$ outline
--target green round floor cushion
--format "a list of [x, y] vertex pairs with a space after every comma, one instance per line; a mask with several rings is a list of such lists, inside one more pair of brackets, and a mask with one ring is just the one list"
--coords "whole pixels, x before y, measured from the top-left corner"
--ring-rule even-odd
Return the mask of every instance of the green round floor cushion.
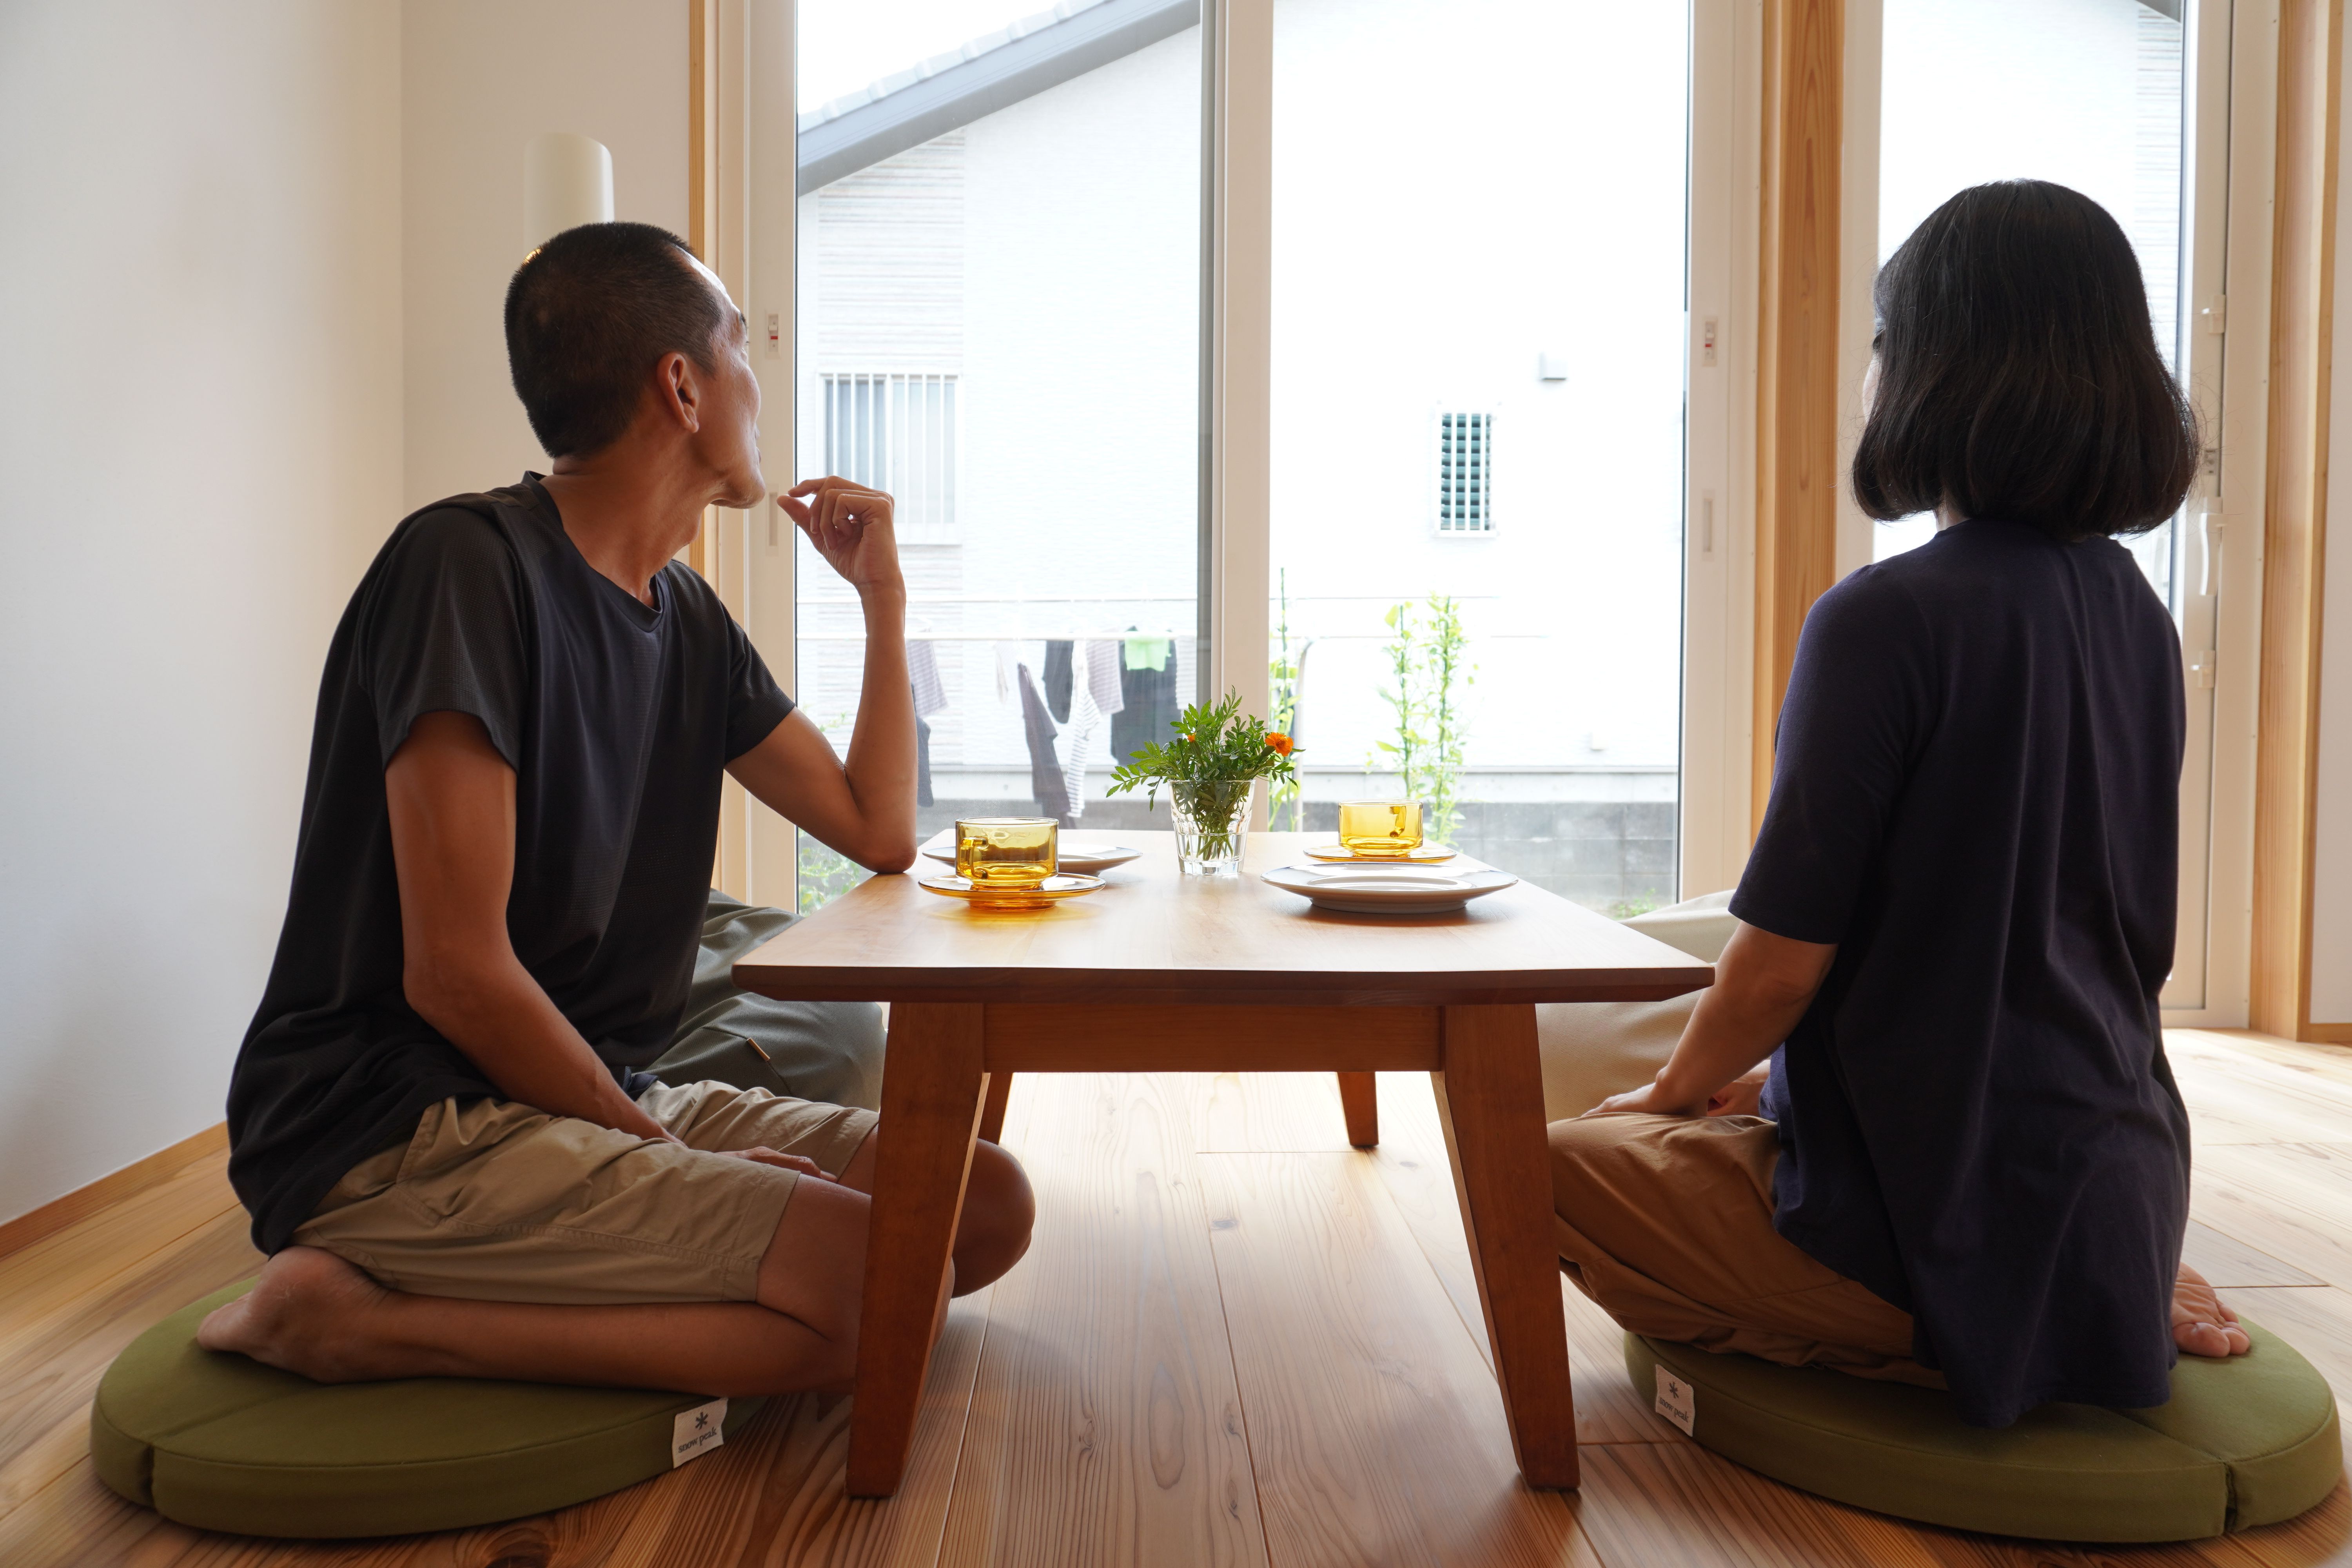
[[[101, 1380], [91, 1411], [91, 1455], [97, 1476], [115, 1491], [184, 1525], [245, 1534], [314, 1538], [385, 1535], [460, 1528], [535, 1514], [605, 1494], [671, 1469], [679, 1420], [712, 1403], [703, 1395], [459, 1379], [425, 1379], [328, 1385], [195, 1344], [194, 1331], [205, 1313], [249, 1289], [250, 1280], [218, 1292], [167, 1318], [127, 1346]], [[736, 1399], [725, 1405], [722, 1432], [732, 1436], [761, 1401]]]
[[[2126, 1412], [2063, 1403], [2036, 1409], [2005, 1430], [1962, 1425], [1942, 1391], [1869, 1380], [1816, 1368], [1796, 1368], [1626, 1334], [1625, 1358], [1637, 1389], [1665, 1405], [1680, 1398], [1696, 1441], [1776, 1480], [1849, 1504], [1929, 1524], [2029, 1538], [2106, 1542], [2162, 1542], [2207, 1538], [2288, 1519], [2321, 1502], [2343, 1470], [2336, 1405], [2326, 1381], [2293, 1348], [2250, 1322], [2252, 1351], [2228, 1362], [2182, 1356], [2172, 1375], [2173, 1397], [2164, 1407]], [[1667, 1375], [1682, 1380], [1680, 1396], [1664, 1383]]]

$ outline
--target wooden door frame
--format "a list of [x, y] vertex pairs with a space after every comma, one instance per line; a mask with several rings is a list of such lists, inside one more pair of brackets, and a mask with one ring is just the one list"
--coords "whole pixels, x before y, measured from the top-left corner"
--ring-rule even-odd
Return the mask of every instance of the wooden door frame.
[[2262, 519], [2260, 668], [2255, 738], [2249, 1025], [2257, 1029], [2298, 1039], [2352, 1043], [2352, 1023], [2314, 1024], [2311, 1015], [2320, 672], [2326, 514], [2344, 0], [2278, 0], [2274, 172], [2270, 289], [2265, 498]]
[[[754, 307], [751, 224], [752, 18], [750, 0], [686, 0], [688, 70], [688, 242], [717, 276], [752, 323], [754, 339], [764, 338], [763, 317]], [[773, 852], [761, 852], [780, 822], [730, 778], [724, 784], [713, 885], [739, 899], [793, 904], [789, 848], [776, 869]], [[688, 563], [709, 581], [737, 622], [753, 626], [754, 513], [716, 507], [706, 510], [701, 529], [687, 552]], [[776, 674], [793, 689], [789, 654]], [[767, 451], [790, 457], [792, 446], [762, 443]], [[763, 374], [763, 402], [775, 396]], [[754, 343], [754, 366], [763, 363], [761, 348]], [[789, 430], [789, 396], [781, 400]], [[763, 432], [774, 424], [763, 409]]]
[[1770, 789], [1776, 721], [1800, 632], [1811, 604], [1836, 581], [1840, 490], [1841, 289], [1846, 24], [1846, 0], [1764, 0], [1756, 416], [1755, 600], [1749, 768], [1750, 836], [1760, 825]]

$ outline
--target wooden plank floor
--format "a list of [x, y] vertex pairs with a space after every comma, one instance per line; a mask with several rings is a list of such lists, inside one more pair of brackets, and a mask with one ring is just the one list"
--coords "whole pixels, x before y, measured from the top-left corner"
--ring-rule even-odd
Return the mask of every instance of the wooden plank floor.
[[[0, 1563], [11, 1567], [632, 1568], [635, 1565], [1222, 1564], [1348, 1568], [1362, 1564], [1787, 1565], [2352, 1565], [2352, 1506], [2344, 1489], [2305, 1520], [2220, 1542], [2153, 1549], [2084, 1549], [1916, 1528], [1780, 1487], [1701, 1450], [1653, 1414], [1623, 1372], [1615, 1326], [1565, 1289], [1585, 1479], [1578, 1494], [1531, 1493], [1517, 1484], [1429, 1083], [1418, 1075], [1381, 1075], [1382, 1146], [1352, 1152], [1329, 1074], [1024, 1078], [1005, 1132], [1029, 1165], [1042, 1201], [1036, 1246], [1021, 1269], [957, 1307], [933, 1367], [906, 1488], [884, 1503], [843, 1493], [848, 1402], [775, 1401], [727, 1447], [651, 1483], [556, 1514], [441, 1536], [334, 1543], [256, 1542], [188, 1531], [115, 1499], [92, 1479], [84, 1450], [89, 1398], [103, 1366], [142, 1328], [257, 1266], [216, 1155], [0, 1261]], [[2352, 1399], [2352, 1052], [2234, 1033], [2179, 1031], [2169, 1040], [2199, 1142], [2190, 1256], [2245, 1311], [2290, 1338]]]

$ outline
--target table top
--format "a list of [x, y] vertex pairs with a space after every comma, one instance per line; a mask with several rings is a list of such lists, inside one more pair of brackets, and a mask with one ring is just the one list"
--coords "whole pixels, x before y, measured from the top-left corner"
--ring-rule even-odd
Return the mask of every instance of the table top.
[[1260, 871], [1300, 860], [1302, 848], [1328, 834], [1250, 834], [1240, 879], [1180, 876], [1171, 832], [1119, 833], [1113, 837], [1144, 852], [1140, 858], [1106, 873], [1102, 890], [1037, 910], [983, 912], [916, 885], [934, 866], [923, 859], [912, 874], [873, 877], [766, 943], [733, 968], [740, 987], [778, 998], [915, 1002], [1088, 1002], [1428, 1005], [1663, 999], [1711, 984], [1713, 967], [1525, 881], [1446, 914], [1387, 916], [1330, 912], [1261, 880]]

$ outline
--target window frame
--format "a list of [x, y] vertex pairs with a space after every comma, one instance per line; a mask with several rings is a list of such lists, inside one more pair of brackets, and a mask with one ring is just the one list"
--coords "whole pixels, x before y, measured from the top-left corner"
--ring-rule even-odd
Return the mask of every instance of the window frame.
[[[1465, 541], [1495, 538], [1496, 531], [1495, 500], [1495, 430], [1501, 410], [1497, 403], [1452, 399], [1432, 405], [1430, 439], [1432, 489], [1428, 521], [1433, 537]], [[1452, 420], [1470, 421], [1467, 476], [1471, 481], [1466, 501], [1454, 501], [1448, 474]], [[1448, 526], [1449, 502], [1465, 505], [1476, 515], [1476, 522]]]

